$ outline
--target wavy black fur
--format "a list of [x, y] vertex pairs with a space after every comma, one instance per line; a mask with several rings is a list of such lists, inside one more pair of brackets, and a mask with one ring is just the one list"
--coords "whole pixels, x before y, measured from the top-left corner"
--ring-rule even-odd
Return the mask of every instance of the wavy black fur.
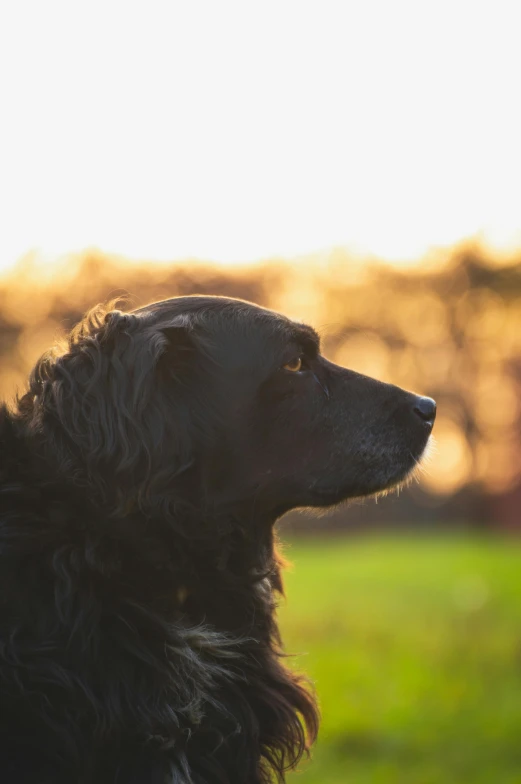
[[[189, 384], [190, 406], [198, 406], [198, 389], [182, 375], [183, 349], [190, 355], [194, 350], [159, 331], [147, 330], [138, 318], [97, 306], [73, 332], [65, 349], [42, 356], [31, 375], [30, 387], [11, 412], [4, 405], [0, 412], [1, 467], [0, 480], [0, 780], [5, 784], [113, 783], [148, 782], [152, 784], [255, 784], [284, 779], [284, 771], [296, 764], [317, 732], [317, 711], [313, 700], [298, 678], [285, 667], [274, 612], [282, 585], [271, 525], [257, 526], [197, 495], [202, 492], [195, 451], [196, 428], [211, 434], [214, 413], [199, 406], [196, 423], [188, 413], [186, 397], [180, 392], [178, 404], [165, 393], [166, 383]], [[176, 356], [171, 377], [159, 364], [172, 347]]]

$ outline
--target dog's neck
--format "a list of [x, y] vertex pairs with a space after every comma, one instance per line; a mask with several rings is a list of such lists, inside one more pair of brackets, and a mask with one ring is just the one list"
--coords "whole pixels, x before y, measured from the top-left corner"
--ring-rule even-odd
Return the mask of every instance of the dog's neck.
[[[106, 734], [125, 733], [130, 724], [142, 739], [156, 737], [161, 750], [199, 775], [206, 776], [209, 759], [215, 780], [232, 780], [230, 770], [241, 770], [252, 784], [270, 782], [273, 768], [282, 782], [284, 765], [298, 759], [305, 747], [305, 734], [298, 715], [304, 716], [311, 738], [316, 732], [317, 716], [313, 700], [282, 663], [274, 596], [283, 589], [271, 523], [261, 527], [239, 510], [222, 510], [215, 516], [154, 517], [135, 512], [123, 517], [111, 517], [53, 463], [51, 451], [42, 452], [35, 436], [23, 424], [0, 409], [1, 464], [0, 505], [6, 513], [3, 534], [10, 550], [1, 572], [12, 594], [3, 623], [11, 624], [12, 640], [27, 639], [28, 655], [43, 642], [53, 645], [53, 668], [60, 685], [71, 683], [67, 701], [89, 723], [92, 710], [108, 722]], [[76, 677], [87, 679], [87, 692], [77, 691], [67, 674], [73, 665]], [[45, 727], [56, 721], [51, 699], [42, 720]], [[40, 590], [22, 591], [30, 569]], [[22, 670], [29, 691], [32, 687], [29, 671]], [[107, 666], [122, 661], [121, 673]], [[83, 737], [78, 739], [78, 761], [82, 753]], [[195, 739], [186, 744], [182, 730]], [[113, 706], [121, 703], [122, 709], [114, 715]], [[216, 751], [215, 737], [224, 739]], [[84, 694], [94, 699], [94, 709]]]
[[172, 612], [180, 607], [195, 620], [215, 616], [215, 624], [230, 631], [248, 625], [248, 611], [241, 618], [236, 607], [232, 618], [226, 619], [227, 597], [234, 594], [242, 595], [282, 591], [280, 560], [275, 547], [272, 515], [262, 516], [261, 507], [245, 504], [197, 507], [182, 497], [177, 503], [170, 503], [164, 516], [159, 515], [156, 504], [150, 509], [137, 510], [132, 503], [128, 514], [107, 512], [96, 498], [89, 495], [81, 482], [81, 470], [71, 471], [68, 462], [65, 471], [52, 454], [52, 447], [26, 424], [23, 418], [14, 418], [5, 408], [0, 415], [0, 437], [3, 442], [2, 476], [3, 498], [11, 488], [9, 503], [18, 507], [21, 515], [25, 507], [34, 509], [35, 502], [57, 542], [91, 552], [93, 556], [87, 567], [94, 570], [99, 569], [107, 579], [117, 579], [118, 573], [138, 573], [146, 578], [138, 582], [150, 586], [150, 600], [171, 607]]

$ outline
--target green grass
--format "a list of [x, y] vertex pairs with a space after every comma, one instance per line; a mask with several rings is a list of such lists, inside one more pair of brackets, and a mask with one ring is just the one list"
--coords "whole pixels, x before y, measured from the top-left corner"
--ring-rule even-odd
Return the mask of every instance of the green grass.
[[317, 688], [323, 718], [320, 735], [311, 760], [288, 777], [291, 784], [517, 784], [521, 784], [521, 544], [514, 541], [436, 537], [378, 537], [366, 539], [332, 539], [295, 542], [284, 550], [295, 566], [286, 576], [287, 603], [279, 611], [287, 651], [305, 653], [293, 661], [296, 669], [308, 673]]

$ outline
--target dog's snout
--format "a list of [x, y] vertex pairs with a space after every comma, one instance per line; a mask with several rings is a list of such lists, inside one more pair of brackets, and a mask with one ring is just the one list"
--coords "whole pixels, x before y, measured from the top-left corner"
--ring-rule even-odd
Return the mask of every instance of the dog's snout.
[[432, 426], [436, 416], [436, 403], [432, 398], [419, 396], [416, 399], [414, 406], [415, 413], [424, 421]]

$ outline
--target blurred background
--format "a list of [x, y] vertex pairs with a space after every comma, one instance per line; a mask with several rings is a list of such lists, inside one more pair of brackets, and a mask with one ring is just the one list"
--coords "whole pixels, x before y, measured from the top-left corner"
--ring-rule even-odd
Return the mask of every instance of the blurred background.
[[279, 609], [284, 637], [295, 667], [309, 673], [320, 698], [324, 724], [312, 760], [288, 778], [296, 784], [459, 784], [464, 781], [521, 784], [521, 218], [518, 85], [521, 63], [515, 2], [419, 2], [264, 2], [260, 5], [231, 2], [37, 2], [20, 1], [0, 6], [0, 397], [10, 399], [22, 389], [33, 362], [95, 303], [121, 295], [132, 307], [175, 295], [219, 294], [244, 298], [313, 324], [322, 335], [325, 354], [335, 362], [437, 399], [436, 444], [419, 482], [395, 496], [353, 504], [318, 517], [300, 511], [287, 515], [279, 524], [284, 550], [294, 566], [287, 575], [287, 602]]

